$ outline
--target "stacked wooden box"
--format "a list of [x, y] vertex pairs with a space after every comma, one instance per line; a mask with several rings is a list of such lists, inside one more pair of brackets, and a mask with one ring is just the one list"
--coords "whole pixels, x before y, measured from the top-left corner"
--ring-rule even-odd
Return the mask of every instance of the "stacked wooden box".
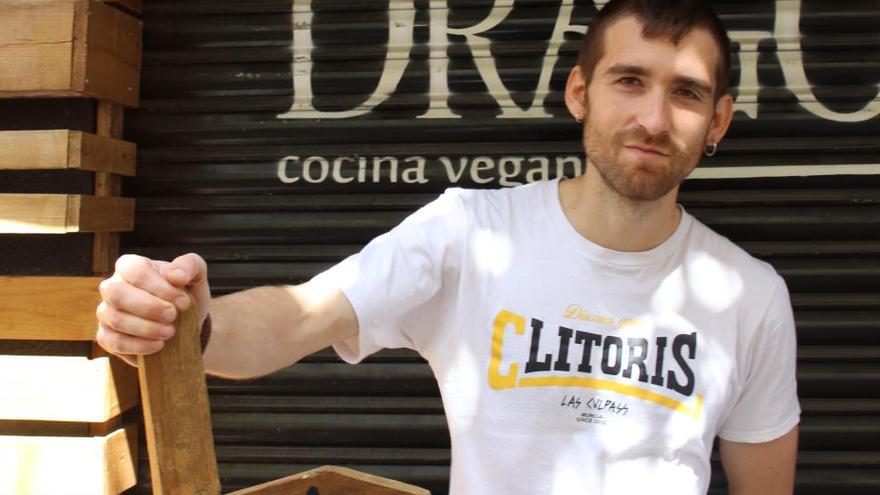
[[78, 170], [94, 172], [94, 194], [21, 194], [14, 191], [0, 194], [0, 234], [46, 234], [93, 233], [91, 276], [0, 276], [0, 493], [31, 494], [117, 494], [135, 485], [137, 423], [123, 420], [125, 412], [138, 405], [137, 371], [108, 356], [93, 344], [97, 323], [94, 312], [99, 301], [98, 284], [110, 271], [118, 253], [119, 233], [134, 229], [134, 200], [120, 197], [122, 176], [135, 174], [135, 145], [121, 140], [123, 108], [138, 106], [141, 44], [140, 0], [7, 0], [0, 2], [0, 98], [88, 98], [97, 102], [95, 133], [63, 129], [0, 131], [0, 171], [53, 170]]

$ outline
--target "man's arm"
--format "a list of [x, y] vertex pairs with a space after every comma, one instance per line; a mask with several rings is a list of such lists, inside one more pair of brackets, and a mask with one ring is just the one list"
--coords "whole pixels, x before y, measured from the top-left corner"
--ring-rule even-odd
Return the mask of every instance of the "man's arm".
[[338, 289], [326, 290], [309, 283], [296, 286], [274, 287], [260, 287], [218, 298], [211, 303], [212, 332], [204, 357], [205, 368], [208, 373], [229, 378], [251, 378], [265, 375], [292, 364], [306, 356], [340, 341], [357, 335], [358, 327], [354, 310], [345, 295]]
[[797, 426], [781, 437], [765, 443], [744, 443], [719, 439], [722, 464], [728, 481], [730, 495], [791, 495], [793, 491], [798, 439], [798, 427]]
[[275, 287], [261, 287], [211, 300], [206, 265], [202, 258], [190, 253], [168, 263], [131, 255], [121, 257], [117, 262], [114, 275], [100, 284], [100, 291], [103, 300], [97, 309], [99, 324], [96, 340], [101, 346], [132, 364], [136, 363], [135, 355], [156, 353], [175, 332], [171, 325], [178, 312], [189, 307], [189, 300], [183, 296], [185, 288], [193, 294], [201, 322], [210, 311], [212, 321], [212, 333], [204, 356], [206, 372], [231, 378], [250, 378], [264, 375], [290, 365], [307, 355], [335, 343], [358, 334], [357, 317], [342, 291], [308, 283], [297, 286]]

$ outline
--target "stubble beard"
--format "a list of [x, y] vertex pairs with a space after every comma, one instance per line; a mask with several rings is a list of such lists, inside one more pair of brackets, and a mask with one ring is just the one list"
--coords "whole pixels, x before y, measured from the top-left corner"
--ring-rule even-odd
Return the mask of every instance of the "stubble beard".
[[[699, 155], [689, 151], [687, 146], [673, 141], [668, 134], [651, 136], [641, 128], [631, 128], [620, 130], [612, 136], [605, 136], [598, 126], [591, 125], [588, 118], [584, 124], [583, 141], [588, 157], [588, 162], [593, 165], [603, 182], [620, 197], [634, 203], [644, 203], [657, 201], [678, 187], [696, 166], [699, 160]], [[624, 163], [619, 154], [623, 152], [624, 144], [642, 144], [669, 154], [668, 163], [662, 164], [641, 162], [637, 163]]]

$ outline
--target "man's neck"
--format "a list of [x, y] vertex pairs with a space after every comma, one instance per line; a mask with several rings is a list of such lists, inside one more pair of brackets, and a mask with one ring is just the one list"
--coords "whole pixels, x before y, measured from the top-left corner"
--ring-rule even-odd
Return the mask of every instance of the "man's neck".
[[563, 211], [570, 224], [585, 238], [599, 245], [616, 251], [633, 252], [645, 251], [660, 245], [674, 233], [681, 219], [681, 211], [676, 204], [677, 188], [658, 200], [652, 201], [635, 201], [620, 195], [606, 184], [593, 167], [588, 166], [587, 173], [574, 179], [562, 181], [559, 188], [559, 197]]

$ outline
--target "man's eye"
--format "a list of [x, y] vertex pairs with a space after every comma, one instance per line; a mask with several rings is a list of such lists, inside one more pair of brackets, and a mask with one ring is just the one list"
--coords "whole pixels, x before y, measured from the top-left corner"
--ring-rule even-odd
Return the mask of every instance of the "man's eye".
[[696, 93], [695, 92], [688, 89], [681, 89], [677, 91], [678, 94], [685, 97], [686, 98], [698, 101], [700, 100], [700, 96]]
[[638, 78], [632, 77], [623, 77], [618, 80], [618, 83], [620, 83], [627, 86], [636, 86], [641, 84], [641, 82]]

